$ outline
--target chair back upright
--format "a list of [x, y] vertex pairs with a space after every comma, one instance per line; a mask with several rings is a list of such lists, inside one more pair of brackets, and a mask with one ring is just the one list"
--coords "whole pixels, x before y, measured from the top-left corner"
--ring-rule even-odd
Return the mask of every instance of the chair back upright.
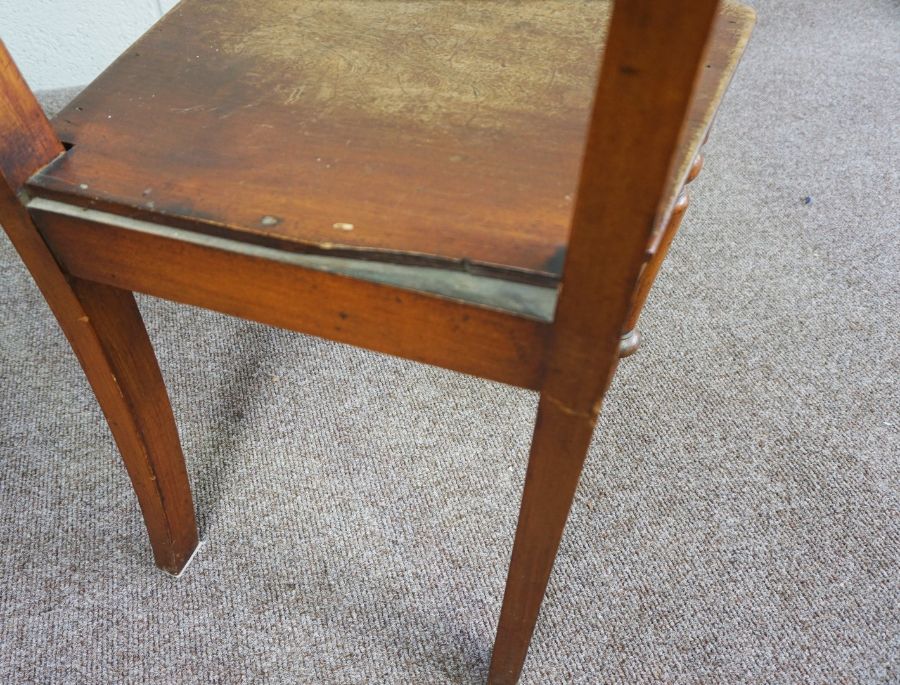
[[[657, 217], [671, 209], [662, 206], [695, 86], [718, 7], [718, 0], [616, 0], [612, 14], [589, 127], [554, 326], [554, 338], [546, 370], [544, 390], [552, 396], [564, 399], [571, 410], [597, 416], [596, 397], [601, 397], [613, 370], [594, 363], [599, 359], [616, 359], [622, 328]], [[587, 375], [572, 375], [571, 368], [584, 368]]]

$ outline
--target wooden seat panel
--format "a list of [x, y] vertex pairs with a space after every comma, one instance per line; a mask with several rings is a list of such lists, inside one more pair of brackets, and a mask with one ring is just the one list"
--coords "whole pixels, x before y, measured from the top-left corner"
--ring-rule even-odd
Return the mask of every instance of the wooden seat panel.
[[[458, 1], [278, 0], [183, 0], [61, 113], [54, 122], [60, 138], [71, 146], [69, 152], [29, 181], [31, 194], [211, 234], [295, 251], [455, 268], [540, 284], [554, 284], [561, 272], [596, 71], [611, 4], [604, 1]], [[747, 9], [728, 5], [718, 21], [709, 61], [680, 154], [685, 171], [701, 142], [753, 21]]]

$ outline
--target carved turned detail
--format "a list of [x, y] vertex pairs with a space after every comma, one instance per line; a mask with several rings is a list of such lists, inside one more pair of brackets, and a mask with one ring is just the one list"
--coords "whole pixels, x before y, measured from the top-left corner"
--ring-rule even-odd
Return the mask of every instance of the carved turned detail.
[[654, 235], [647, 250], [648, 259], [641, 272], [633, 299], [632, 308], [626, 323], [625, 332], [622, 336], [619, 351], [620, 357], [630, 356], [638, 350], [642, 339], [636, 328], [638, 320], [663, 262], [690, 203], [690, 199], [687, 186], [697, 178], [701, 172], [704, 164], [704, 156], [701, 147], [690, 168], [688, 174], [668, 221], [664, 228]]

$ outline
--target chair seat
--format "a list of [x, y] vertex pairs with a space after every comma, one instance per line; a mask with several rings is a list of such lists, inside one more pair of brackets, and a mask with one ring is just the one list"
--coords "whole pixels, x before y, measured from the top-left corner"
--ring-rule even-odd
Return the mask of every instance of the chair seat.
[[[464, 271], [514, 281], [552, 287], [560, 277], [599, 56], [611, 7], [611, 2], [527, 1], [259, 0], [184, 0], [62, 111], [53, 124], [70, 151], [29, 180], [31, 195], [199, 233], [292, 252]], [[720, 16], [673, 179], [672, 200], [701, 144], [751, 28], [752, 11], [728, 4]]]

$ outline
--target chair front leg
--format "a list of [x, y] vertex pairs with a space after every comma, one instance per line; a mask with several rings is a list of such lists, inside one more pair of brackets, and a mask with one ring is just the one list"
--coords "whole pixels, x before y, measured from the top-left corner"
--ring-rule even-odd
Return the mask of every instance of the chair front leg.
[[26, 213], [0, 203], [0, 217], [9, 236], [51, 308], [77, 357], [96, 396], [118, 446], [142, 510], [156, 563], [161, 568], [173, 574], [180, 572], [197, 546], [198, 535], [189, 483], [176, 426], [162, 376], [140, 314], [131, 292], [69, 277], [62, 271]]
[[26, 241], [17, 241], [17, 232], [7, 227], [10, 236], [43, 293], [78, 359], [101, 407], [119, 449], [139, 502], [157, 566], [172, 574], [180, 573], [198, 544], [198, 534], [189, 482], [175, 422], [160, 369], [132, 293], [104, 285], [66, 277], [55, 263], [38, 235], [28, 235]]

